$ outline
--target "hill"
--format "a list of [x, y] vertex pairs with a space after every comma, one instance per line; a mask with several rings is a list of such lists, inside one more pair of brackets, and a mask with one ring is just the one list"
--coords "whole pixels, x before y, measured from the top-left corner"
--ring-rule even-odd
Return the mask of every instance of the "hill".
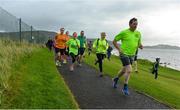
[[[45, 43], [49, 38], [50, 37], [54, 37], [56, 33], [55, 32], [47, 31], [43, 31], [39, 30], [37, 31], [33, 31], [32, 34], [33, 38], [34, 36], [34, 41], [31, 37], [31, 32], [29, 31], [23, 31], [21, 35], [22, 36], [22, 40], [25, 40], [29, 42], [41, 43]], [[8, 38], [13, 40], [18, 41], [20, 40], [19, 33], [20, 32], [0, 32], [0, 38]]]
[[148, 48], [157, 49], [173, 49], [180, 50], [180, 47], [176, 46], [168, 45], [162, 44], [158, 44], [160, 45], [150, 46], [144, 46], [144, 48]]

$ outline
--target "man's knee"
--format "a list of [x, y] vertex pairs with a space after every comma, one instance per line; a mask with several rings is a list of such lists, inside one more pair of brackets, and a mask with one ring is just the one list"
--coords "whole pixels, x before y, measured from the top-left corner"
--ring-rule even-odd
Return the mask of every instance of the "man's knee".
[[126, 73], [130, 74], [132, 72], [132, 68], [131, 65], [127, 65], [129, 66], [126, 66]]

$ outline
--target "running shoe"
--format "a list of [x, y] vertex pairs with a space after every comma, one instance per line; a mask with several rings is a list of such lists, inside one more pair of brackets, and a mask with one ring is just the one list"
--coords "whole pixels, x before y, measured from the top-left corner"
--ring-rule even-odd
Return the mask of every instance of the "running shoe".
[[124, 89], [123, 87], [122, 91], [124, 95], [129, 95], [128, 86], [127, 84], [125, 87], [124, 85]]

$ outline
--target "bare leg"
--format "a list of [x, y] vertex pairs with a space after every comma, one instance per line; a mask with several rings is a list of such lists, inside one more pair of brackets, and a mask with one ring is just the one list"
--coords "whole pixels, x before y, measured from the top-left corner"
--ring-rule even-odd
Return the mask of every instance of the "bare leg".
[[125, 81], [124, 83], [127, 84], [128, 84], [128, 83], [132, 69], [132, 66], [131, 65], [127, 65], [126, 68]]

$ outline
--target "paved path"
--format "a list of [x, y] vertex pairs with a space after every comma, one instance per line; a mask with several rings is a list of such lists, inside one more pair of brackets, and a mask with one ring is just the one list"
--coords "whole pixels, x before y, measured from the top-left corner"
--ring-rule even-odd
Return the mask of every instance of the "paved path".
[[74, 96], [80, 107], [81, 108], [90, 108], [88, 109], [97, 108], [135, 108], [137, 109], [142, 108], [146, 109], [150, 108], [153, 109], [157, 108], [161, 109], [165, 108], [169, 108], [169, 107], [158, 102], [149, 97], [146, 96], [142, 94], [140, 94], [130, 89], [130, 95], [128, 96], [124, 96], [121, 91], [122, 87], [122, 83], [117, 89], [112, 88], [112, 81], [110, 77], [106, 76], [102, 77], [103, 78], [98, 77], [98, 72], [94, 69], [84, 64], [80, 67], [76, 66], [74, 72], [70, 72], [69, 70], [69, 66], [67, 65], [63, 65], [62, 67], [58, 67], [58, 69], [63, 77], [64, 77], [65, 81], [71, 90]]

